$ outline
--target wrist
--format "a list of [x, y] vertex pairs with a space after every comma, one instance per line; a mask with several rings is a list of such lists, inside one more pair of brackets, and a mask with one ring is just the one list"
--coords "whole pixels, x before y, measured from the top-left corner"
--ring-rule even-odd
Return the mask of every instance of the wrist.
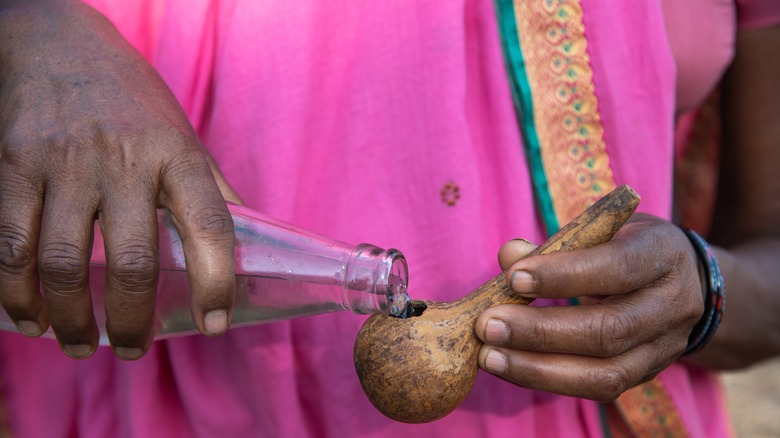
[[40, 0], [0, 0], [0, 37], [0, 48], [5, 48], [17, 44], [19, 40], [25, 40], [28, 35], [41, 32], [50, 29], [54, 21], [63, 16], [63, 12], [73, 8], [75, 4], [69, 0], [62, 1]]
[[59, 11], [71, 2], [65, 1], [52, 4], [46, 0], [0, 0], [0, 62], [5, 74], [9, 69], [23, 65], [39, 57], [39, 48], [42, 42], [52, 39], [58, 32], [59, 25], [56, 21], [64, 19]]
[[[128, 45], [110, 21], [97, 11], [83, 2], [71, 0], [0, 0], [0, 85], [27, 82], [49, 83], [92, 75], [99, 75], [107, 70], [113, 58], [103, 54], [112, 53]], [[123, 70], [126, 66], [119, 66], [118, 70]]]
[[692, 245], [696, 253], [704, 303], [704, 311], [700, 319], [693, 328], [688, 340], [688, 345], [682, 355], [689, 355], [702, 350], [708, 345], [715, 335], [721, 321], [725, 302], [725, 291], [723, 278], [717, 258], [709, 244], [695, 232], [684, 227], [680, 227]]

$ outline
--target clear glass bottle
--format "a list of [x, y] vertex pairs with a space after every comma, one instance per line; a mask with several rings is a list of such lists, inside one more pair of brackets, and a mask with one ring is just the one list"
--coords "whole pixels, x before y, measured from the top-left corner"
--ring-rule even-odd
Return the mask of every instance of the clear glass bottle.
[[[349, 245], [296, 227], [242, 206], [229, 205], [235, 227], [235, 268], [237, 292], [232, 328], [345, 310], [360, 314], [380, 312], [401, 317], [409, 301], [407, 290], [408, 274], [406, 260], [400, 251], [393, 249], [384, 250], [371, 244]], [[156, 304], [156, 339], [197, 333], [190, 314], [189, 289], [181, 242], [167, 210], [158, 210], [160, 271]], [[105, 279], [105, 260], [102, 236], [96, 231], [90, 267], [90, 284], [94, 314], [101, 332], [101, 344], [107, 345], [102, 291]], [[0, 329], [17, 331], [3, 310], [0, 314]], [[54, 337], [50, 329], [44, 336]]]

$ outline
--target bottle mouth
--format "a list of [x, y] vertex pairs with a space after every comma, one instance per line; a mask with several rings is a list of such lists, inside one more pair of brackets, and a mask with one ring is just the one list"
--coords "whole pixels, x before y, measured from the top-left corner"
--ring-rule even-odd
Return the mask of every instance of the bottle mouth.
[[356, 247], [346, 267], [346, 279], [343, 298], [344, 308], [354, 312], [364, 314], [377, 312], [393, 316], [401, 317], [407, 309], [410, 298], [407, 291], [408, 279], [408, 270], [406, 260], [402, 253], [395, 249], [384, 250], [371, 244], [361, 244]]
[[[386, 284], [386, 294], [388, 307], [386, 313], [389, 315], [397, 317], [404, 317], [408, 309], [411, 300], [408, 293], [408, 267], [404, 256], [400, 251], [393, 249], [389, 249], [384, 254], [391, 263]], [[382, 284], [382, 281], [376, 284]]]
[[387, 314], [393, 316], [400, 318], [406, 318], [407, 313], [409, 313], [409, 305], [412, 301], [407, 290], [406, 285], [402, 284], [398, 286], [393, 286], [392, 283], [387, 285], [387, 303], [389, 307]]

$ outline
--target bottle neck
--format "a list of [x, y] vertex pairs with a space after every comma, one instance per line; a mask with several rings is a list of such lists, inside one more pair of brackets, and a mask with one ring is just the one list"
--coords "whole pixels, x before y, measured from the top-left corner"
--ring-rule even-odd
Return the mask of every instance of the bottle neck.
[[346, 267], [344, 290], [342, 305], [347, 309], [355, 313], [365, 314], [377, 312], [394, 316], [401, 316], [410, 299], [407, 291], [408, 279], [408, 270], [406, 260], [400, 251], [393, 249], [384, 250], [369, 244], [360, 244], [353, 250]]

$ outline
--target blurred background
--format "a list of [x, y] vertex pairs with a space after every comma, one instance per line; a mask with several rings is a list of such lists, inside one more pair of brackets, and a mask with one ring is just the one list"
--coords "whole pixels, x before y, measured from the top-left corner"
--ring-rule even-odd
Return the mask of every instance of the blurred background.
[[725, 373], [723, 378], [736, 436], [740, 438], [780, 438], [780, 358], [775, 360], [763, 363], [743, 371]]

